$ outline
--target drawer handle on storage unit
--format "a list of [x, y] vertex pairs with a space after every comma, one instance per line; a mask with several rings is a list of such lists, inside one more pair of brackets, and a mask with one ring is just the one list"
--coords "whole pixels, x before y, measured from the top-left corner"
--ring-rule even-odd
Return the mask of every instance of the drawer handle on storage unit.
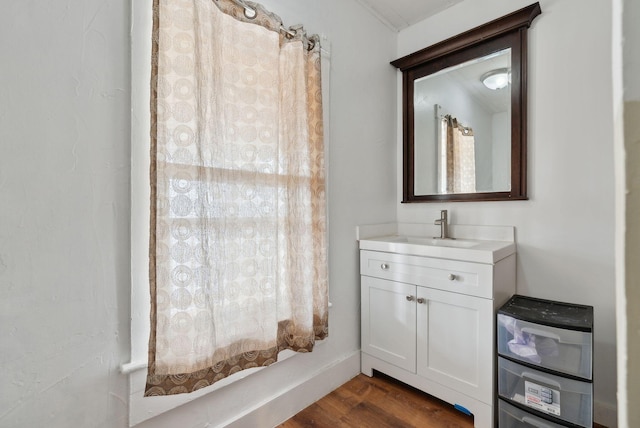
[[450, 274], [449, 273], [448, 278], [450, 281], [454, 281], [457, 278], [455, 274]]
[[424, 304], [426, 301], [426, 299], [424, 298], [417, 298], [417, 303], [422, 304]]
[[551, 379], [529, 372], [523, 372], [522, 375], [523, 379], [525, 377], [533, 380], [551, 385], [555, 386], [559, 389], [561, 389], [561, 384]]
[[544, 337], [556, 340], [557, 342], [561, 342], [560, 338], [561, 337], [556, 334], [542, 330], [531, 328], [525, 327], [520, 330], [524, 333], [527, 333], [532, 335]]
[[410, 302], [415, 300], [415, 297], [411, 295], [407, 295], [406, 298], [406, 300]]
[[385, 263], [382, 263], [381, 266], [380, 266], [382, 270], [387, 270], [389, 269], [389, 265]]
[[537, 428], [551, 428], [551, 426], [534, 419], [526, 416], [522, 418], [522, 422]]

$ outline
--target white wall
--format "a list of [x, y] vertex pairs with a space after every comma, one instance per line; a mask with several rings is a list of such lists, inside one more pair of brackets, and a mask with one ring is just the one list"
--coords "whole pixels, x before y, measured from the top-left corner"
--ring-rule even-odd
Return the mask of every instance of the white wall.
[[[0, 296], [0, 386], [0, 427], [124, 427], [127, 423], [127, 378], [117, 370], [120, 364], [129, 360], [130, 231], [130, 149], [129, 2], [124, 0], [74, 0], [66, 2], [5, 2], [0, 20], [0, 148]], [[261, 3], [281, 16], [286, 24], [304, 23], [308, 30], [326, 35], [331, 42], [331, 141], [329, 149], [330, 297], [334, 305], [330, 314], [330, 338], [312, 354], [292, 358], [229, 387], [144, 423], [143, 427], [205, 427], [233, 419], [253, 407], [294, 386], [314, 367], [332, 365], [359, 349], [359, 283], [355, 225], [387, 221], [395, 217], [395, 70], [387, 63], [395, 57], [396, 36], [352, 0], [269, 0]], [[260, 415], [266, 426], [281, 417], [282, 409], [271, 411], [267, 408]], [[313, 398], [302, 395], [296, 405]]]
[[128, 1], [75, 1], [63, 2], [3, 2], [0, 20], [0, 196], [0, 338], [0, 427], [54, 426], [101, 427], [123, 426], [127, 416], [126, 381], [116, 369], [128, 355], [129, 269], [129, 112]]
[[[433, 222], [441, 209], [448, 209], [452, 223], [516, 225], [518, 250], [517, 290], [520, 294], [591, 305], [595, 307], [595, 420], [610, 427], [615, 425], [616, 385], [616, 341], [614, 253], [614, 183], [612, 89], [612, 14], [610, 2], [595, 0], [540, 0], [542, 14], [536, 18], [529, 32], [529, 200], [516, 202], [428, 204], [404, 204], [398, 206], [398, 220], [408, 222]], [[531, 0], [477, 0], [462, 2], [433, 17], [400, 32], [398, 40], [398, 58], [530, 4]], [[401, 194], [401, 183], [398, 179], [398, 201]]]
[[500, 166], [511, 164], [511, 150], [510, 143], [511, 139], [510, 132], [511, 116], [509, 111], [494, 114], [492, 118], [493, 142], [492, 146], [493, 150], [492, 155], [492, 189], [510, 189], [511, 185], [511, 176], [508, 169]]

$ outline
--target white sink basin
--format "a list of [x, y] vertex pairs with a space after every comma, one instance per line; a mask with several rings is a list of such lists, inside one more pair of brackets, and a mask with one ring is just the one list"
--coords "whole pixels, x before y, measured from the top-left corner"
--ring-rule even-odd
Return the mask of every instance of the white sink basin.
[[515, 243], [510, 241], [497, 241], [462, 239], [441, 239], [426, 237], [395, 235], [360, 239], [360, 249], [379, 251], [402, 254], [442, 258], [483, 263], [494, 263], [510, 255], [515, 253]]
[[416, 237], [404, 236], [396, 236], [394, 241], [392, 237], [388, 237], [395, 242], [403, 242], [411, 244], [423, 245], [432, 246], [442, 247], [463, 248], [471, 248], [479, 245], [479, 241], [465, 240], [450, 239], [430, 238]]

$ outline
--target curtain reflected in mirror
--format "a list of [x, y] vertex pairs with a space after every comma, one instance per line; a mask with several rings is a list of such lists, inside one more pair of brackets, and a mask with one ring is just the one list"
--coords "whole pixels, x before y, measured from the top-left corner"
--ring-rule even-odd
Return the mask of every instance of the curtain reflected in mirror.
[[448, 114], [439, 118], [439, 142], [438, 146], [439, 154], [439, 192], [443, 194], [460, 193], [471, 193], [476, 192], [476, 174], [475, 143], [473, 129], [460, 123], [456, 118]]

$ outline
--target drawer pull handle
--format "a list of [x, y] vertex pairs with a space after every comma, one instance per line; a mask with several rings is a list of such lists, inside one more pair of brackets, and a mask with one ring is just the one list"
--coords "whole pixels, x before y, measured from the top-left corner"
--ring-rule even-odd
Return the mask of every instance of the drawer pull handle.
[[416, 300], [418, 304], [423, 304], [427, 301], [426, 300], [425, 298], [417, 298], [417, 300]]
[[551, 426], [530, 417], [526, 416], [522, 418], [522, 422], [523, 422], [534, 427], [541, 428], [551, 428]]
[[561, 384], [556, 381], [552, 379], [533, 373], [524, 371], [521, 375], [522, 378], [528, 378], [538, 382], [545, 383], [549, 385], [551, 385], [557, 388], [558, 389], [562, 389]]
[[411, 295], [407, 295], [406, 298], [407, 301], [411, 302], [415, 300], [415, 297]]
[[382, 263], [381, 266], [380, 266], [382, 270], [387, 270], [389, 269], [389, 265], [385, 263]]
[[455, 274], [449, 274], [448, 277], [449, 280], [452, 281], [456, 280], [456, 278], [457, 278]]
[[556, 334], [533, 328], [532, 328], [525, 327], [520, 330], [524, 333], [527, 333], [532, 335], [544, 337], [552, 339], [558, 341], [556, 342], [561, 342], [561, 337]]

